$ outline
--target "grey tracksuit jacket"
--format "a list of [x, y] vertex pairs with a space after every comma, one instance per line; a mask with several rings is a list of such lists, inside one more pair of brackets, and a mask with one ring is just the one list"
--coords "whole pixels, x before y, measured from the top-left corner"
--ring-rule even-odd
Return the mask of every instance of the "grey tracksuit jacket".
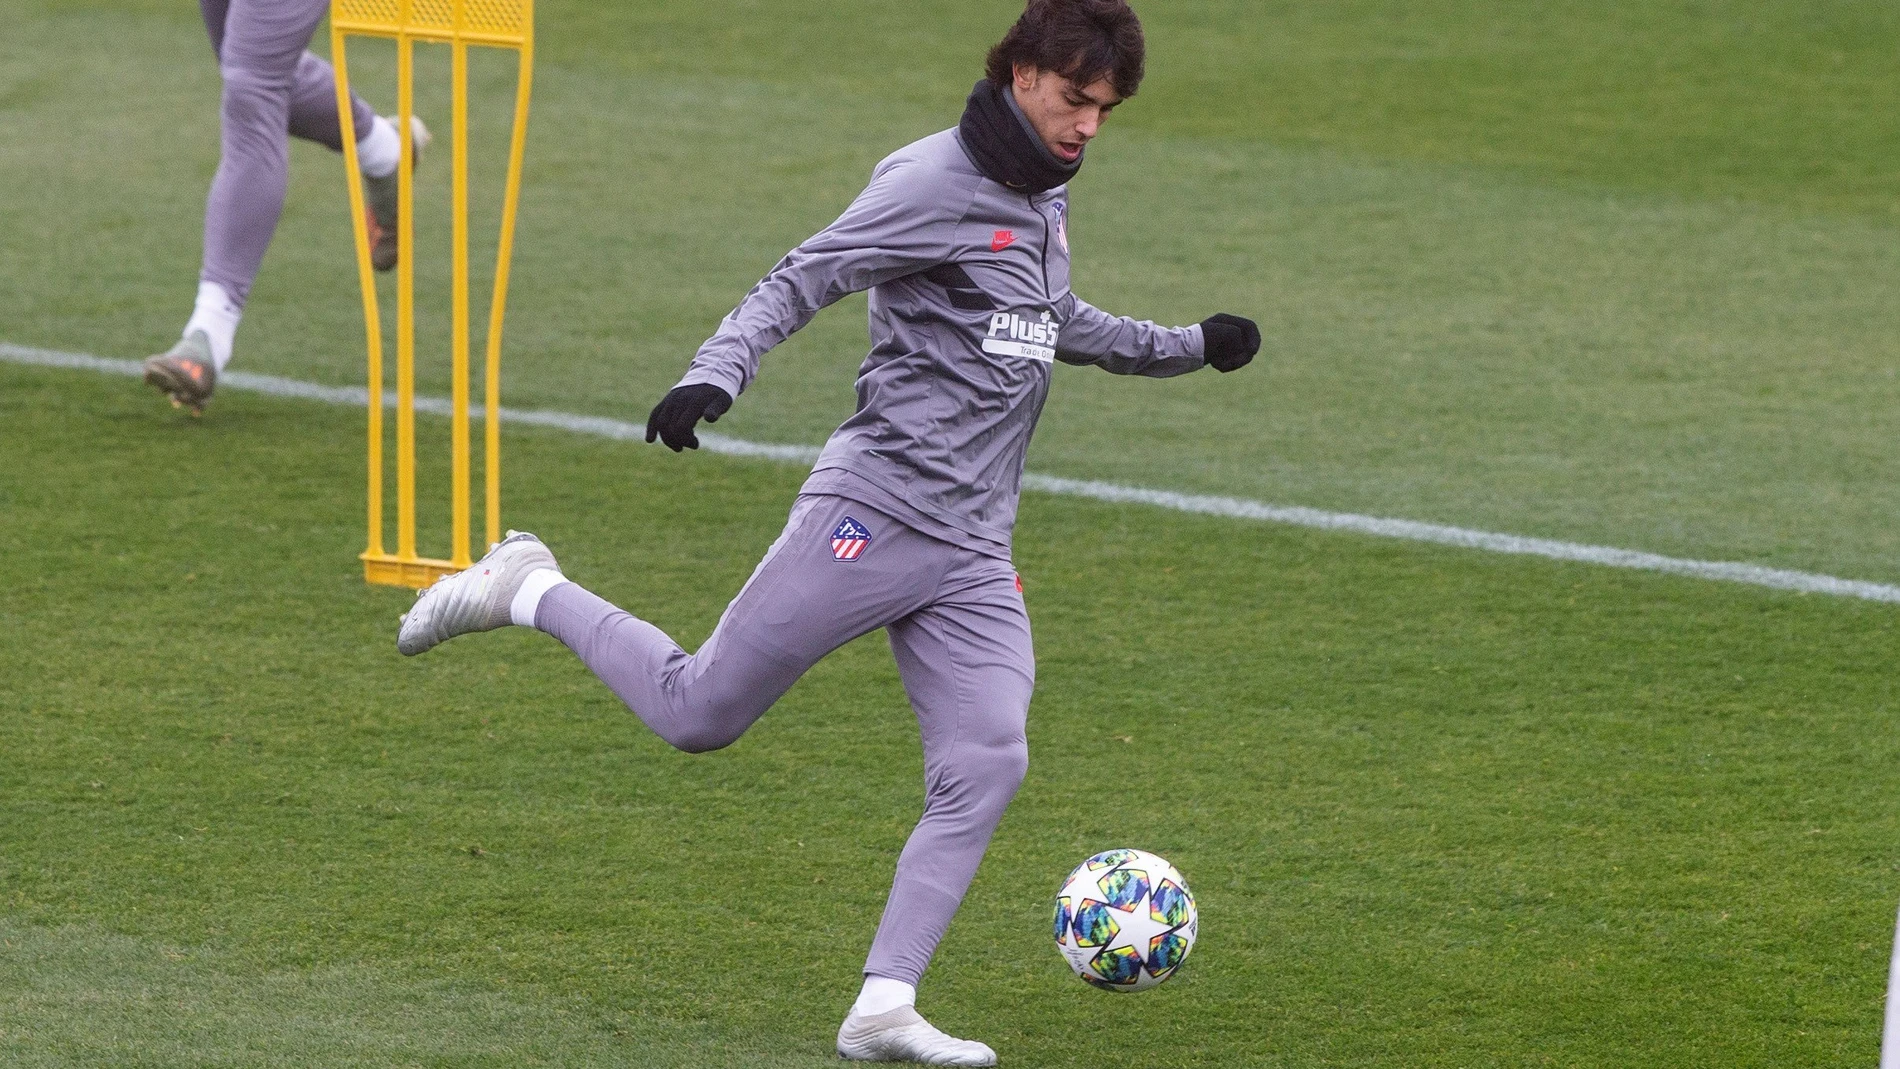
[[1013, 191], [980, 173], [953, 128], [924, 138], [886, 157], [875, 169], [869, 185], [835, 222], [787, 254], [726, 318], [697, 354], [680, 385], [711, 383], [736, 398], [755, 377], [763, 354], [846, 294], [868, 289], [871, 349], [857, 377], [857, 412], [830, 437], [804, 489], [873, 503], [925, 532], [970, 549], [1008, 558], [1026, 450], [1048, 392], [1053, 361], [1097, 365], [1115, 373], [1166, 377], [1196, 370], [1204, 364], [1200, 327], [1170, 328], [1104, 313], [1071, 292], [1066, 185], [1033, 196]]

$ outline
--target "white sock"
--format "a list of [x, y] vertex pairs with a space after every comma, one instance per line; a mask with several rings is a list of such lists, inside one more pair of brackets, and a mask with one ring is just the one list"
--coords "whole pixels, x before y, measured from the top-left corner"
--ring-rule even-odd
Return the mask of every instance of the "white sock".
[[894, 979], [867, 975], [853, 1010], [860, 1017], [876, 1016], [902, 1006], [914, 1006], [916, 991], [914, 985]]
[[382, 178], [394, 173], [399, 166], [401, 147], [400, 137], [394, 125], [385, 117], [376, 115], [367, 131], [362, 134], [357, 143], [359, 169], [363, 175], [372, 178]]
[[193, 312], [181, 336], [188, 336], [194, 331], [203, 331], [207, 336], [216, 370], [221, 373], [231, 359], [234, 335], [242, 315], [242, 307], [217, 283], [201, 280]]
[[511, 602], [510, 613], [512, 624], [534, 628], [536, 612], [543, 596], [552, 588], [567, 581], [562, 573], [553, 568], [542, 568], [531, 572], [524, 578], [520, 587]]

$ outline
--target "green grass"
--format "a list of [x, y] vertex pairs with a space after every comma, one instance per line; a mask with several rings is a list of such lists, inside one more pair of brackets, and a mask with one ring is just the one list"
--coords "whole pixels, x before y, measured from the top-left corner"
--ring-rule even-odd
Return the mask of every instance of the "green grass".
[[[1040, 656], [1030, 775], [924, 987], [925, 1009], [1023, 1065], [1836, 1066], [1872, 1061], [1898, 875], [1892, 608], [1031, 496], [1018, 537]], [[180, 420], [127, 380], [0, 366], [0, 1062], [23, 1065], [825, 1065], [901, 844], [920, 804], [920, 754], [890, 658], [875, 637], [827, 659], [731, 751], [688, 759], [656, 742], [550, 639], [507, 631], [408, 662], [390, 649], [404, 595], [360, 583], [360, 415], [228, 392], [201, 424]], [[1268, 350], [1245, 374], [1138, 383], [1062, 368], [1031, 461], [1037, 470], [1896, 581], [1900, 563], [1900, 145], [1893, 6], [1868, 2], [1325, 3], [1149, 0], [1150, 81], [1109, 127], [1074, 190], [1077, 288], [1100, 306], [1182, 323], [1222, 308], [1259, 317]], [[758, 273], [841, 208], [885, 151], [948, 124], [1013, 4], [586, 4], [546, 0], [505, 388], [510, 403], [639, 419]], [[190, 4], [0, 0], [0, 341], [131, 357], [164, 346], [188, 309], [216, 134], [217, 77]], [[507, 522], [540, 530], [588, 585], [697, 643], [777, 531], [799, 471], [526, 431], [508, 435]], [[1194, 879], [1206, 934], [1187, 973], [1151, 995], [1114, 1001], [1073, 981], [1045, 942], [1045, 895], [1082, 855], [1128, 839], [1170, 856]], [[290, 201], [239, 338], [239, 367], [331, 383], [359, 382], [362, 342], [339, 163], [298, 145]], [[720, 430], [760, 440], [815, 444], [848, 410], [864, 325], [853, 299], [778, 351]], [[425, 387], [442, 393], [445, 167], [423, 165]], [[477, 57], [477, 225], [491, 226], [510, 65]], [[363, 43], [361, 83], [387, 109], [390, 52]], [[443, 115], [442, 57], [424, 54], [422, 108]], [[442, 425], [424, 420], [426, 486], [441, 483]]]
[[[1131, 1065], [1803, 1065], [1866, 1062], [1872, 1055], [1895, 879], [1893, 613], [1874, 605], [1030, 497], [1019, 550], [1040, 650], [1030, 775], [923, 990], [928, 1010], [1030, 1066], [1099, 1065], [1106, 1021]], [[120, 379], [0, 367], [7, 592], [0, 599], [0, 753], [0, 914], [0, 1050], [10, 1064], [818, 1064], [857, 975], [895, 855], [921, 800], [918, 746], [889, 656], [874, 637], [827, 659], [736, 747], [701, 759], [669, 752], [548, 638], [516, 631], [461, 640], [414, 662], [391, 650], [403, 592], [363, 587], [355, 568], [358, 417], [342, 410], [231, 393], [205, 423], [181, 423]], [[571, 574], [696, 643], [781, 523], [798, 471], [527, 431], [509, 435], [516, 519], [548, 532]], [[1187, 974], [1152, 995], [1114, 1000], [1074, 981], [1046, 941], [1046, 897], [1063, 871], [1093, 849], [1126, 840], [1164, 852], [1194, 880], [1206, 933]]]

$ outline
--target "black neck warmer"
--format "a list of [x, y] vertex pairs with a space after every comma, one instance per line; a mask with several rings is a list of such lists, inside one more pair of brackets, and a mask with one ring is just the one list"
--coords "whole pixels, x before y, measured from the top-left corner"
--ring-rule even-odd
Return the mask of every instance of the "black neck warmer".
[[1082, 159], [1066, 165], [1046, 147], [1007, 95], [1008, 89], [1000, 89], [987, 79], [976, 82], [958, 126], [963, 148], [984, 175], [1014, 191], [1034, 196], [1070, 181], [1081, 167]]

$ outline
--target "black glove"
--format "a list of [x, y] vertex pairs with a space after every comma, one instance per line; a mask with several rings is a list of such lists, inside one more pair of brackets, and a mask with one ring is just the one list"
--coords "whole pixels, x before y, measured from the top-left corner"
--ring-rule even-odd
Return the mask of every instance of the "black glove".
[[701, 383], [675, 387], [653, 409], [647, 421], [645, 441], [652, 444], [657, 437], [676, 453], [688, 448], [698, 449], [699, 442], [693, 428], [702, 417], [709, 423], [714, 422], [731, 407], [733, 397], [716, 385]]
[[1261, 337], [1257, 324], [1248, 319], [1220, 312], [1200, 323], [1203, 332], [1206, 363], [1222, 373], [1234, 371], [1249, 363], [1260, 349]]

